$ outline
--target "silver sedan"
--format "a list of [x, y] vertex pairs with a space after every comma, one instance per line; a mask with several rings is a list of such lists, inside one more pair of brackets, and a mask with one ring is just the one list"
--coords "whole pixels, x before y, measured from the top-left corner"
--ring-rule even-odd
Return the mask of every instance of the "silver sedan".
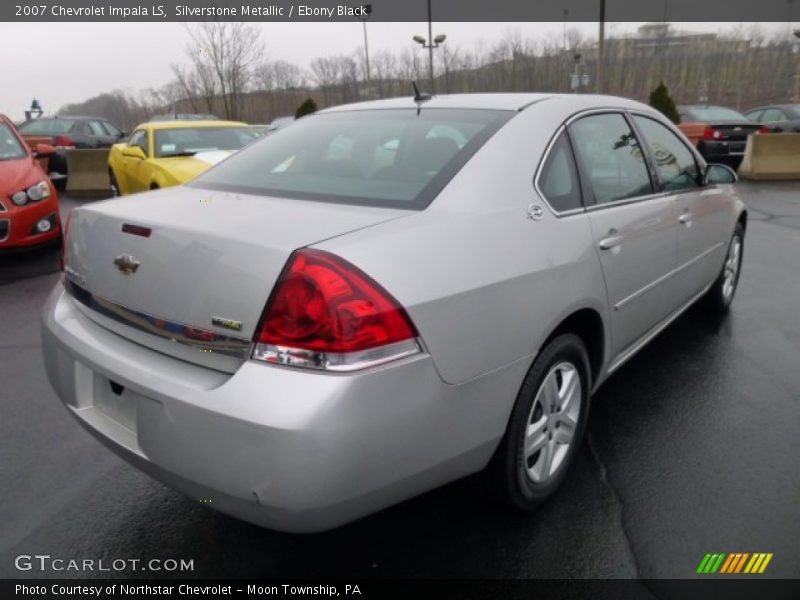
[[257, 524], [285, 531], [310, 532], [334, 527], [472, 473], [485, 471], [488, 486], [514, 508], [531, 509], [553, 494], [569, 472], [585, 430], [593, 390], [698, 299], [715, 311], [728, 310], [739, 278], [747, 214], [732, 185], [736, 175], [725, 167], [707, 164], [673, 125], [648, 106], [620, 98], [588, 95], [498, 94], [396, 99], [333, 108], [305, 118], [242, 150], [185, 186], [81, 206], [72, 213], [65, 241], [63, 281], [53, 290], [44, 311], [44, 353], [49, 380], [71, 414], [103, 443], [135, 466], [207, 506]]

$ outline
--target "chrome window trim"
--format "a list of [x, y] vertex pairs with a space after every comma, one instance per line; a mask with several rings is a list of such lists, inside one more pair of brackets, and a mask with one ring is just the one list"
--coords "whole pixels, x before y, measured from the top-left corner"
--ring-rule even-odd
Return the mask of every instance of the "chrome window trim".
[[11, 228], [11, 220], [9, 219], [2, 219], [0, 222], [5, 222], [7, 225], [6, 234], [4, 237], [0, 238], [0, 242], [5, 241], [10, 238]]
[[604, 209], [627, 205], [660, 198], [668, 197], [670, 195], [662, 192], [661, 192], [621, 199], [616, 201], [599, 204], [596, 204], [586, 207], [586, 212], [593, 212]]

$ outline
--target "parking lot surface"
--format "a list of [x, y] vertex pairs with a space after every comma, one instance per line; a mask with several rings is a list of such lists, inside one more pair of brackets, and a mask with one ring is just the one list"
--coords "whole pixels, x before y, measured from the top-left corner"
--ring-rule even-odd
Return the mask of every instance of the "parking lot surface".
[[[722, 319], [693, 307], [617, 373], [595, 394], [586, 440], [579, 459], [557, 496], [531, 515], [515, 513], [491, 503], [473, 478], [458, 482], [332, 532], [303, 536], [275, 533], [226, 517], [148, 478], [106, 450], [69, 417], [46, 382], [39, 339], [41, 306], [60, 274], [58, 249], [0, 256], [0, 439], [2, 443], [0, 517], [0, 577], [59, 576], [109, 577], [110, 572], [19, 572], [13, 558], [21, 554], [46, 554], [67, 559], [193, 559], [194, 571], [187, 573], [121, 571], [118, 575], [218, 577], [447, 577], [528, 578], [691, 577], [707, 552], [769, 552], [775, 554], [764, 576], [800, 578], [800, 222], [800, 183], [739, 184], [750, 214], [740, 286], [730, 314]], [[82, 202], [63, 197], [63, 212]]]

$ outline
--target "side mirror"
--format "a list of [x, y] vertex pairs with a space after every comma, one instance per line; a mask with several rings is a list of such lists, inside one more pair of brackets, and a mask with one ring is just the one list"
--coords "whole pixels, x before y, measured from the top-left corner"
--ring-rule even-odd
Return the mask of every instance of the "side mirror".
[[126, 146], [122, 151], [123, 156], [136, 159], [143, 160], [147, 158], [144, 152], [141, 147], [137, 146]]
[[56, 150], [54, 146], [47, 144], [40, 143], [35, 146], [34, 153], [36, 157], [46, 157], [55, 154]]
[[738, 177], [735, 171], [726, 165], [718, 164], [711, 164], [707, 166], [703, 181], [704, 185], [723, 184], [732, 184], [738, 182]]

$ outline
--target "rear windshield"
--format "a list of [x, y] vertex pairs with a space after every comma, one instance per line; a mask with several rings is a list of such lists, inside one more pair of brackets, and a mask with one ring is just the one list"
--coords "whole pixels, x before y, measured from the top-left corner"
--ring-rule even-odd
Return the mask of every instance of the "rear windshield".
[[161, 129], [155, 131], [155, 139], [156, 157], [183, 156], [192, 155], [197, 153], [223, 150], [230, 151], [239, 149], [257, 138], [256, 134], [248, 127], [219, 127]]
[[216, 166], [191, 183], [195, 187], [292, 198], [365, 205], [417, 209], [424, 208], [487, 139], [515, 113], [510, 111], [435, 109], [394, 109], [325, 113], [301, 119], [291, 126], [269, 135]]
[[69, 132], [75, 124], [74, 120], [52, 119], [43, 118], [28, 121], [19, 126], [19, 130], [26, 134], [63, 134]]
[[711, 106], [707, 107], [691, 107], [687, 112], [690, 117], [703, 122], [721, 121], [740, 122], [750, 122], [747, 118], [734, 110], [722, 107], [716, 107]]
[[16, 136], [6, 124], [0, 123], [0, 161], [24, 158], [27, 154]]

